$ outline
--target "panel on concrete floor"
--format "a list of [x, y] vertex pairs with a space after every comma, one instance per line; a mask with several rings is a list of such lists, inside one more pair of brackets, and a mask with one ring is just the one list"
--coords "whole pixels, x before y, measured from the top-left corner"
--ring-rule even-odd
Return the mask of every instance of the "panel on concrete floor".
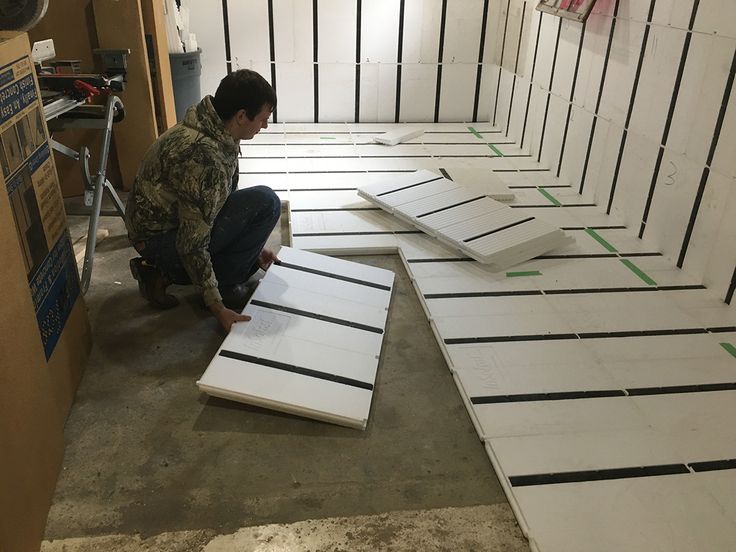
[[253, 318], [249, 322], [235, 324], [197, 385], [211, 395], [361, 429], [366, 428], [394, 277], [392, 272], [283, 247], [279, 253], [282, 266], [274, 266], [269, 270], [243, 312]]

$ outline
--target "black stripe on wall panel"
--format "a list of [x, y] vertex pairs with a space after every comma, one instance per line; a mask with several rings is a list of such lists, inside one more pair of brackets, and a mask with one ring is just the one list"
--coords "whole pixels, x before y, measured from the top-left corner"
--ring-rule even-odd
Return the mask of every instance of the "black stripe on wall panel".
[[439, 122], [439, 114], [441, 94], [442, 70], [443, 56], [445, 35], [447, 10], [447, 0], [443, 0], [440, 27], [438, 55], [437, 79], [436, 83], [435, 102], [434, 121], [435, 123]]
[[221, 350], [218, 356], [264, 366], [306, 376], [333, 382], [373, 391], [373, 385], [369, 383], [338, 375], [314, 370], [294, 365], [261, 358], [233, 351], [225, 350]]
[[357, 0], [356, 31], [356, 46], [355, 89], [355, 112], [354, 119], [355, 123], [358, 123], [360, 119], [360, 75], [361, 49], [361, 28], [362, 6], [362, 0]]
[[508, 110], [506, 126], [506, 134], [508, 134], [510, 127], [511, 116], [515, 91], [515, 87], [518, 73], [518, 66], [522, 41], [526, 7], [527, 3], [525, 0], [522, 7], [522, 12], [519, 31], [519, 36], [514, 66], [514, 73], [513, 77]]
[[635, 102], [645, 54], [650, 30], [650, 26], [653, 14], [655, 4], [655, 0], [651, 0], [650, 6], [641, 45], [639, 57], [631, 92], [629, 105], [625, 122], [618, 155], [610, 190], [606, 213], [610, 214], [614, 200], [621, 164], [625, 149], [631, 117]]
[[561, 334], [544, 334], [522, 335], [498, 336], [487, 336], [460, 338], [450, 338], [443, 340], [447, 345], [456, 344], [489, 343], [506, 342], [584, 339], [609, 339], [633, 337], [642, 337], [684, 335], [704, 334], [709, 333], [707, 329], [703, 328], [682, 328], [677, 329], [634, 330], [626, 331], [597, 332]]
[[577, 53], [573, 77], [569, 97], [569, 103], [563, 135], [556, 175], [559, 179], [563, 162], [566, 143], [572, 111], [574, 96], [579, 69], [586, 28], [587, 20], [582, 24], [580, 40]]
[[735, 50], [725, 88], [718, 116], [710, 146], [706, 162], [706, 166], [703, 171], [692, 209], [690, 217], [682, 245], [677, 264], [678, 268], [682, 268], [698, 214], [699, 209], [708, 179], [710, 168], [719, 140], [722, 127], [732, 90], [734, 78], [736, 71], [736, 50]]
[[319, 123], [319, 83], [318, 60], [318, 0], [312, 0], [313, 8], [313, 60], [314, 66], [313, 70], [314, 76], [313, 75], [314, 93], [314, 123]]
[[[271, 75], [271, 84], [275, 92], [277, 92], [276, 77], [275, 50], [275, 42], [273, 6], [273, 0], [268, 0], [268, 14], [269, 36], [270, 65]], [[272, 114], [274, 123], [278, 123], [277, 110], [275, 107]]]
[[[522, 129], [520, 147], [523, 148], [525, 139], [528, 120], [529, 109], [536, 66], [537, 57], [540, 39], [541, 27], [543, 12], [539, 12], [537, 33], [536, 35], [534, 52], [533, 57], [526, 104]], [[508, 136], [508, 128], [505, 135]]]
[[416, 183], [411, 184], [398, 188], [377, 194], [376, 193], [376, 197], [379, 197], [393, 193], [401, 191], [421, 185], [436, 181], [444, 178], [440, 176], [438, 177]]
[[466, 200], [456, 203], [424, 213], [417, 215], [416, 214], [416, 218], [420, 218], [441, 212], [447, 210], [460, 206], [483, 199], [488, 196], [480, 196], [470, 199]]
[[660, 465], [637, 467], [594, 470], [514, 476], [509, 477], [510, 484], [515, 487], [543, 485], [623, 479], [691, 473], [685, 464], [671, 464], [669, 465]]
[[693, 7], [685, 38], [672, 94], [658, 154], [654, 169], [638, 235], [640, 239], [643, 237], [657, 182], [664, 152], [666, 146], [683, 76], [692, 35], [692, 31], [699, 4], [699, 0], [694, 0]]
[[622, 390], [591, 390], [589, 391], [578, 391], [537, 393], [504, 395], [482, 396], [471, 397], [471, 403], [475, 405], [484, 404], [497, 404], [502, 403], [525, 402], [568, 400], [613, 397], [625, 397], [626, 393]]
[[223, 28], [225, 51], [227, 72], [228, 74], [232, 73], [231, 50], [229, 28], [229, 18], [227, 0], [222, 0], [222, 8]]
[[478, 112], [481, 86], [485, 44], [487, 28], [487, 22], [489, 7], [489, 0], [484, 0], [480, 41], [476, 79], [474, 103], [472, 121], [477, 123], [478, 117]]
[[548, 90], [541, 134], [539, 149], [537, 157], [537, 162], [540, 162], [545, 138], [546, 128], [551, 97], [555, 70], [557, 59], [558, 49], [560, 38], [562, 22], [562, 18], [559, 18], [559, 22], [557, 32], [557, 36], [555, 42], [555, 46]]
[[611, 49], [615, 31], [616, 21], [619, 5], [619, 0], [616, 0], [611, 25], [604, 62], [601, 74], [601, 78], [599, 86], [597, 99], [588, 142], [585, 159], [579, 187], [579, 193], [582, 194], [584, 189], [589, 163], [590, 155], [597, 125], [597, 119], [606, 78]]
[[736, 459], [728, 459], [724, 460], [709, 461], [688, 463], [688, 466], [695, 472], [700, 472], [721, 470], [730, 469], [736, 469]]
[[492, 123], [494, 127], [496, 124], [496, 119], [500, 89], [500, 85], [505, 49], [505, 43], [506, 39], [509, 15], [510, 7], [510, 0], [507, 1], [506, 13], [502, 38], [502, 46], [498, 74], [496, 94], [494, 101], [494, 105]]
[[[432, 294], [426, 294], [422, 297], [426, 299], [449, 299], [466, 298], [489, 297], [529, 296], [538, 296], [543, 294], [540, 290], [520, 290], [516, 291], [483, 292], [440, 293]], [[421, 262], [419, 261], [409, 261], [412, 262]], [[471, 261], [474, 259], [467, 259]]]
[[384, 334], [383, 329], [343, 319], [328, 316], [313, 312], [298, 309], [282, 305], [255, 300], [251, 300], [250, 304], [271, 310], [292, 314], [306, 318], [309, 318], [333, 324], [340, 325], [379, 334]]
[[535, 217], [528, 217], [528, 218], [508, 224], [503, 226], [480, 234], [463, 240], [464, 243], [468, 243], [475, 240], [492, 234], [497, 233], [510, 228], [535, 220]]
[[725, 303], [730, 304], [732, 300], [734, 293], [736, 289], [736, 266], [731, 279], [731, 282], [725, 298]]
[[395, 119], [395, 123], [400, 123], [401, 85], [402, 69], [403, 49], [404, 22], [405, 6], [405, 0], [400, 0], [399, 17], [398, 38], [397, 61], [396, 92]]

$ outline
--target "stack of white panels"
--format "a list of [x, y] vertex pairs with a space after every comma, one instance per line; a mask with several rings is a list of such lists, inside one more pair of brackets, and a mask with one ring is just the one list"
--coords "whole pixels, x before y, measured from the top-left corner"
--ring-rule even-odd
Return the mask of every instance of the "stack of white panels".
[[422, 170], [393, 177], [389, 180], [363, 186], [358, 189], [359, 195], [441, 241], [458, 249], [472, 258], [489, 265], [492, 270], [502, 270], [568, 244], [572, 241], [563, 231], [537, 219], [531, 215], [509, 207], [490, 198], [481, 191], [470, 189], [427, 170]]
[[410, 140], [423, 134], [424, 132], [423, 128], [420, 128], [408, 126], [403, 126], [374, 137], [374, 142], [392, 146]]
[[289, 248], [283, 246], [279, 253], [281, 264], [271, 266], [243, 312], [252, 317], [251, 321], [235, 324], [197, 385], [210, 395], [365, 430], [368, 419], [395, 275], [390, 271]]

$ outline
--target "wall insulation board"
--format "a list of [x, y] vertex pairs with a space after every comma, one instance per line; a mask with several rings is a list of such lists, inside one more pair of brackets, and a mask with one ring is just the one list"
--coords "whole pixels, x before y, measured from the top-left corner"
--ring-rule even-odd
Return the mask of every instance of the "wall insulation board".
[[281, 264], [270, 267], [243, 312], [252, 317], [250, 322], [235, 324], [197, 385], [210, 395], [359, 429], [366, 429], [395, 276], [389, 271], [285, 247], [278, 252]]
[[464, 186], [427, 170], [420, 170], [359, 188], [358, 194], [430, 235], [496, 270], [502, 270], [567, 244], [572, 240], [562, 231], [528, 213], [518, 211], [490, 198], [482, 192]]

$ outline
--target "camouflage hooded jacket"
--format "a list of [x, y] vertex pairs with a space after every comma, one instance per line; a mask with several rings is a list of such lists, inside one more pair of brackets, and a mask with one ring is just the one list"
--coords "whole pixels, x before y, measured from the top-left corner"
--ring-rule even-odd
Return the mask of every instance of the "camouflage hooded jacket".
[[233, 176], [237, 173], [239, 145], [226, 129], [211, 103], [211, 97], [207, 96], [199, 103], [189, 108], [183, 120], [167, 131], [148, 149], [140, 166], [126, 207], [126, 226], [132, 242], [144, 241], [154, 235], [177, 229], [176, 250], [192, 282], [202, 291], [205, 304], [209, 306], [221, 299], [208, 248], [213, 224], [232, 188]]

